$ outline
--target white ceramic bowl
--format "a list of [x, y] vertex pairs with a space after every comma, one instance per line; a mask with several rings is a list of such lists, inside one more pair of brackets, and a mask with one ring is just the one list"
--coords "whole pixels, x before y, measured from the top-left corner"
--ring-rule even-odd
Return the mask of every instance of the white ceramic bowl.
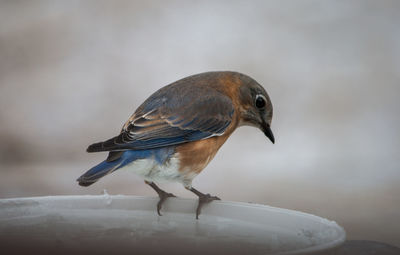
[[158, 198], [127, 196], [118, 195], [112, 196], [106, 194], [98, 196], [61, 196], [6, 199], [0, 200], [0, 251], [17, 251], [29, 253], [46, 251], [55, 253], [76, 254], [90, 253], [95, 254], [223, 254], [293, 254], [326, 253], [341, 245], [345, 240], [345, 231], [334, 222], [312, 215], [300, 212], [256, 204], [220, 201], [216, 201], [204, 206], [199, 220], [194, 219], [197, 200], [191, 199], [169, 198], [165, 203], [162, 210], [163, 216], [158, 216], [155, 210]]

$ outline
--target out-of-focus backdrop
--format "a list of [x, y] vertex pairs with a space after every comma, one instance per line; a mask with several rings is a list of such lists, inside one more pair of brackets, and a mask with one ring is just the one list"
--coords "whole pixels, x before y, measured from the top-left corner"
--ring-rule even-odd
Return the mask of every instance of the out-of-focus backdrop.
[[[400, 1], [316, 1], [299, 1], [0, 1], [0, 197], [78, 194], [99, 194], [105, 189], [111, 194], [157, 195], [140, 178], [129, 172], [116, 172], [88, 188], [78, 186], [74, 179], [104, 158], [105, 154], [88, 154], [84, 151], [88, 145], [114, 136], [140, 103], [159, 88], [185, 76], [210, 70], [233, 70], [248, 74], [264, 86], [271, 96], [275, 108], [272, 126], [277, 142], [273, 146], [259, 130], [249, 127], [241, 128], [235, 132], [210, 164], [194, 182], [196, 188], [219, 196], [225, 200], [246, 201], [304, 211], [334, 220], [346, 228], [349, 239], [370, 239], [400, 246], [400, 113]], [[178, 184], [163, 184], [163, 188], [182, 197], [194, 197]]]

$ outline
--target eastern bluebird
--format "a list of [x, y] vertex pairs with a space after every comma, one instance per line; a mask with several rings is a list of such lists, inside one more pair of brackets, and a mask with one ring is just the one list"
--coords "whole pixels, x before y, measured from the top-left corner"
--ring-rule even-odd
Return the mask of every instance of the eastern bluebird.
[[265, 89], [249, 76], [235, 72], [207, 72], [184, 78], [162, 88], [150, 96], [134, 113], [124, 125], [119, 135], [103, 142], [95, 143], [87, 147], [87, 152], [96, 152], [105, 151], [109, 152], [107, 159], [89, 170], [76, 180], [83, 186], [89, 186], [104, 176], [122, 168], [130, 169], [144, 179], [146, 184], [150, 185], [158, 194], [160, 199], [157, 205], [157, 211], [160, 216], [160, 210], [163, 203], [168, 197], [174, 197], [174, 195], [166, 192], [158, 187], [154, 182], [169, 181], [181, 182], [184, 187], [197, 195], [199, 199], [196, 215], [197, 220], [203, 204], [220, 199], [209, 194], [204, 194], [192, 187], [192, 181], [207, 165], [213, 158], [219, 149], [238, 126], [248, 125], [259, 128], [274, 144], [274, 137], [270, 128], [273, 112], [272, 103]]

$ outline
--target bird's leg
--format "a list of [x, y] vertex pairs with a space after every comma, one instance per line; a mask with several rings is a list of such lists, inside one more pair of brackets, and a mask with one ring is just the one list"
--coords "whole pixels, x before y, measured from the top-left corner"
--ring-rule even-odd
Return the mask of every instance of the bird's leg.
[[212, 196], [209, 194], [204, 194], [192, 187], [185, 187], [189, 190], [198, 196], [199, 198], [198, 206], [196, 212], [196, 219], [198, 219], [199, 214], [200, 216], [202, 206], [214, 200], [222, 200], [216, 196]]
[[168, 193], [161, 189], [153, 182], [151, 182], [145, 181], [145, 183], [152, 187], [157, 193], [158, 194], [160, 199], [157, 205], [157, 211], [158, 215], [162, 216], [162, 214], [160, 212], [163, 202], [169, 197], [177, 197], [171, 193]]

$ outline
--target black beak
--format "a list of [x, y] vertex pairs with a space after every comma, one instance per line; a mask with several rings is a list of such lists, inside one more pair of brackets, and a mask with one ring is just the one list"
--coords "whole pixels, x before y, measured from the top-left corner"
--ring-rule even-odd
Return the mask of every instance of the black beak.
[[275, 143], [275, 139], [269, 124], [263, 123], [263, 131], [266, 136], [270, 139], [273, 144]]

